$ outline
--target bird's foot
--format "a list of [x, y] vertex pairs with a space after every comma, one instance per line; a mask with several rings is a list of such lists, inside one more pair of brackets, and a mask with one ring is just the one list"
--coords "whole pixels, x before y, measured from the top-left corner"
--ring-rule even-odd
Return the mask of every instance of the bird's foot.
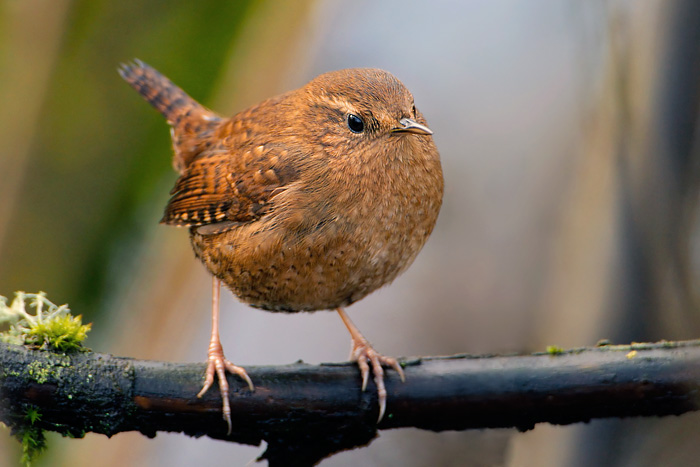
[[377, 390], [379, 406], [379, 414], [377, 424], [381, 421], [384, 415], [386, 407], [387, 393], [384, 381], [384, 373], [383, 366], [394, 368], [398, 373], [402, 381], [405, 382], [405, 376], [402, 368], [396, 359], [378, 354], [366, 339], [353, 336], [351, 356], [351, 360], [357, 362], [359, 368], [362, 376], [362, 391], [365, 391], [369, 377], [370, 369], [373, 374], [373, 377]]
[[216, 376], [218, 380], [221, 395], [223, 404], [222, 411], [223, 417], [228, 426], [228, 430], [227, 434], [231, 434], [232, 429], [231, 412], [229, 397], [229, 387], [226, 375], [226, 371], [236, 374], [244, 380], [248, 385], [251, 391], [254, 391], [254, 386], [245, 369], [235, 365], [229, 361], [224, 357], [223, 350], [220, 344], [218, 346], [212, 345], [209, 350], [205, 382], [203, 388], [197, 395], [199, 399], [205, 394], [212, 385]]

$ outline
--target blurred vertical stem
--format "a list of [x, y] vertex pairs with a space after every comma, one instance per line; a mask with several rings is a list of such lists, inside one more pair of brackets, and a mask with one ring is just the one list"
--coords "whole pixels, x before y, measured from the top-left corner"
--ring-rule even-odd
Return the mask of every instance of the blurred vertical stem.
[[[6, 248], [5, 239], [12, 224], [10, 220], [17, 215], [16, 210], [21, 207], [21, 191], [26, 179], [27, 162], [30, 157], [33, 141], [36, 135], [41, 106], [48, 88], [63, 31], [68, 2], [64, 0], [29, 0], [20, 2], [5, 2], [1, 4], [0, 23], [0, 79], [0, 140], [2, 144], [0, 151], [0, 173], [2, 177], [0, 190], [0, 254]], [[25, 27], [31, 23], [33, 28]]]

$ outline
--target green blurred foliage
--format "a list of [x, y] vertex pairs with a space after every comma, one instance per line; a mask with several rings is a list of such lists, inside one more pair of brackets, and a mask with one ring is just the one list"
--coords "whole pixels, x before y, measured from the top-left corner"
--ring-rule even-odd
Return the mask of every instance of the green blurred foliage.
[[[82, 0], [70, 3], [63, 26], [55, 60], [27, 157], [25, 170], [11, 218], [0, 220], [10, 224], [0, 248], [0, 291], [10, 294], [15, 290], [46, 290], [59, 301], [66, 302], [92, 320], [105, 294], [111, 264], [128, 261], [128, 255], [135, 254], [140, 238], [155, 220], [138, 214], [164, 202], [175, 175], [171, 168], [168, 132], [161, 116], [145, 108], [140, 98], [116, 74], [118, 63], [139, 58], [165, 71], [176, 82], [206, 105], [211, 89], [237, 36], [240, 24], [254, 10], [252, 1], [147, 2]], [[1, 50], [13, 49], [14, 54], [33, 53], [4, 35]], [[4, 59], [3, 76], [25, 72]], [[6, 19], [18, 5], [4, 4], [0, 18]], [[35, 15], [52, 14], [52, 10], [37, 8]], [[0, 123], [13, 117], [0, 111]], [[12, 98], [25, 99], [20, 93]]]

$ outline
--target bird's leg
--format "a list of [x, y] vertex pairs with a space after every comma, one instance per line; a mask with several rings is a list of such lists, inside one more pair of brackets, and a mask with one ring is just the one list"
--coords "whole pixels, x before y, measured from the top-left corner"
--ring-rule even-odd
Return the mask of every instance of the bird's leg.
[[379, 405], [379, 415], [377, 423], [381, 421], [385, 412], [386, 404], [387, 394], [384, 382], [384, 372], [382, 365], [388, 366], [394, 368], [399, 374], [402, 381], [405, 381], [405, 376], [403, 370], [395, 358], [383, 356], [377, 353], [371, 345], [349, 318], [342, 308], [337, 308], [337, 312], [350, 333], [352, 341], [351, 360], [356, 361], [361, 372], [362, 378], [362, 391], [366, 390], [371, 364], [371, 369], [377, 389]]
[[218, 378], [219, 386], [223, 404], [223, 417], [226, 421], [228, 426], [228, 434], [232, 432], [231, 413], [229, 398], [229, 387], [226, 376], [226, 370], [239, 376], [246, 381], [251, 391], [254, 390], [254, 385], [244, 369], [233, 364], [225, 358], [219, 336], [219, 312], [220, 280], [214, 276], [213, 281], [212, 310], [212, 330], [208, 353], [208, 360], [205, 383], [201, 391], [197, 395], [198, 398], [203, 396], [212, 385], [216, 374]]

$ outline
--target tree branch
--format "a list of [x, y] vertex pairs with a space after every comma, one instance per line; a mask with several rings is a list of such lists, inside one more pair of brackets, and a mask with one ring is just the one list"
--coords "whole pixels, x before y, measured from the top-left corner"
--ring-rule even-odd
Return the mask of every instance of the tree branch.
[[214, 387], [201, 400], [195, 397], [202, 383], [204, 364], [180, 364], [136, 360], [86, 352], [68, 355], [32, 350], [19, 346], [0, 344], [0, 419], [14, 429], [27, 423], [25, 413], [34, 406], [42, 416], [34, 426], [78, 437], [89, 431], [111, 435], [124, 431], [137, 431], [152, 437], [159, 431], [171, 431], [256, 445], [265, 440], [269, 447], [263, 456], [273, 465], [309, 465], [332, 453], [369, 443], [380, 429], [415, 427], [434, 431], [505, 427], [527, 430], [542, 422], [568, 424], [597, 418], [612, 417], [677, 415], [698, 409], [700, 384], [700, 340], [579, 349], [553, 354], [433, 357], [405, 360], [407, 381], [402, 384], [393, 371], [387, 371], [388, 404], [385, 419], [377, 426], [377, 399], [372, 385], [362, 394], [358, 370], [354, 364], [324, 364], [316, 366], [301, 363], [272, 367], [246, 367], [257, 388], [254, 393], [247, 390], [244, 383], [232, 375], [229, 379], [232, 389], [233, 434], [227, 436], [218, 391]]

